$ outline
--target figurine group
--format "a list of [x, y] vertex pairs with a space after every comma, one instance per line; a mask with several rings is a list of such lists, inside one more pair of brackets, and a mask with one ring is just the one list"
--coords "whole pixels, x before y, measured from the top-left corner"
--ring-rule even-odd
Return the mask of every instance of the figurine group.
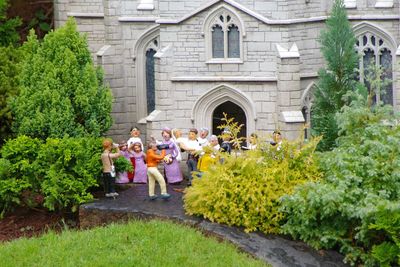
[[[217, 151], [231, 153], [232, 148], [231, 137], [231, 133], [227, 129], [222, 132], [222, 142], [220, 146], [216, 135], [209, 136], [209, 130], [206, 128], [201, 128], [199, 133], [197, 129], [190, 129], [187, 138], [183, 137], [181, 129], [171, 129], [166, 127], [161, 131], [162, 140], [158, 141], [153, 136], [148, 144], [146, 153], [144, 153], [144, 147], [140, 137], [140, 130], [136, 127], [132, 127], [130, 132], [131, 136], [127, 142], [123, 141], [119, 144], [113, 144], [111, 139], [105, 139], [103, 142], [103, 152], [101, 156], [103, 167], [103, 175], [105, 194], [106, 197], [115, 197], [119, 195], [115, 191], [114, 183], [122, 184], [131, 182], [146, 184], [148, 180], [149, 198], [153, 200], [159, 197], [155, 193], [155, 181], [159, 183], [161, 190], [160, 198], [167, 199], [171, 197], [167, 192], [166, 185], [166, 181], [170, 184], [180, 184], [183, 180], [183, 175], [180, 166], [180, 162], [182, 159], [182, 153], [187, 153], [187, 164], [189, 176], [187, 186], [191, 186], [194, 175], [201, 177], [203, 172], [208, 169], [211, 164], [215, 163]], [[132, 163], [134, 171], [130, 172], [116, 173], [112, 160], [122, 156]], [[255, 149], [257, 145], [257, 134], [251, 134], [249, 146], [243, 149]], [[165, 179], [158, 169], [158, 163], [164, 164], [164, 169]], [[280, 147], [281, 139], [275, 139], [276, 135], [280, 136], [280, 132], [274, 132], [274, 140], [278, 141], [274, 144]], [[116, 152], [112, 153], [114, 147]]]

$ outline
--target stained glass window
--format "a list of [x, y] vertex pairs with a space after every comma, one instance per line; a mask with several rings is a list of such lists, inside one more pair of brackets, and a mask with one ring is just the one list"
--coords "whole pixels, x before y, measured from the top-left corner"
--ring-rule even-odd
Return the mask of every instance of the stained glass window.
[[221, 26], [220, 25], [216, 25], [213, 27], [212, 36], [212, 57], [215, 58], [224, 58], [224, 33]]
[[392, 82], [391, 82], [393, 78], [392, 71], [392, 58], [391, 51], [385, 48], [385, 49], [381, 51], [380, 56], [380, 64], [382, 67], [384, 72], [382, 78], [384, 79], [388, 79], [388, 81], [384, 86], [381, 91], [381, 100], [384, 104], [388, 104], [393, 105], [393, 93]]
[[228, 57], [231, 58], [239, 58], [240, 56], [240, 41], [239, 30], [237, 26], [233, 25], [232, 24], [229, 28], [228, 35]]
[[151, 49], [146, 52], [146, 86], [147, 106], [147, 110], [148, 114], [155, 110], [155, 71], [154, 60], [154, 56], [156, 52], [154, 49]]
[[222, 13], [219, 13], [214, 17], [211, 25], [213, 25], [210, 30], [211, 32], [211, 57], [215, 59], [227, 59], [236, 58], [236, 59], [241, 57], [241, 34], [240, 29], [238, 25], [238, 20], [227, 12], [223, 11]]
[[381, 101], [385, 104], [393, 105], [393, 84], [391, 81], [393, 78], [393, 56], [387, 42], [379, 36], [375, 36], [371, 33], [366, 33], [358, 37], [356, 44], [357, 49], [361, 55], [360, 70], [359, 77], [361, 82], [363, 82], [370, 91], [370, 85], [367, 78], [370, 74], [370, 69], [371, 65], [382, 66], [383, 74], [381, 78], [383, 82], [383, 88], [380, 88], [380, 92], [375, 92], [373, 99], [373, 103], [376, 103], [377, 101]]

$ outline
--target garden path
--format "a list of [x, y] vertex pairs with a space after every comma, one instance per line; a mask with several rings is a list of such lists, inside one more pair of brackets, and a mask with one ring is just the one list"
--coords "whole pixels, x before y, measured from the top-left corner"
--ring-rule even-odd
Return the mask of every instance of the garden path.
[[305, 244], [279, 235], [265, 235], [261, 233], [245, 233], [242, 229], [214, 223], [199, 217], [191, 216], [186, 215], [183, 208], [183, 194], [175, 191], [168, 185], [168, 192], [173, 196], [168, 200], [157, 199], [152, 201], [148, 198], [147, 185], [135, 185], [121, 192], [119, 197], [115, 199], [108, 199], [102, 198], [90, 203], [85, 204], [80, 207], [79, 216], [81, 228], [103, 225], [114, 221], [118, 221], [130, 219], [150, 219], [155, 218], [172, 220], [176, 222], [193, 226], [205, 233], [228, 241], [234, 244], [242, 250], [274, 266], [297, 267], [323, 267], [346, 266], [342, 261], [344, 257], [333, 251], [316, 251]]

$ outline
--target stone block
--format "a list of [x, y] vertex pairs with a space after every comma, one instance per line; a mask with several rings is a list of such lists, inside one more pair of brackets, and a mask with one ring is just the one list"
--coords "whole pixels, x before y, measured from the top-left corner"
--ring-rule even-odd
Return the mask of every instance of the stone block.
[[169, 2], [169, 9], [170, 11], [174, 11], [174, 12], [176, 11], [185, 10], [185, 5], [183, 3], [174, 1], [175, 2]]
[[239, 65], [237, 64], [222, 64], [222, 71], [228, 72], [233, 71], [231, 72], [235, 72], [239, 71]]
[[290, 106], [290, 92], [279, 92], [278, 96], [279, 102], [279, 106]]
[[266, 1], [255, 1], [254, 6], [254, 10], [258, 11], [267, 11], [271, 12], [272, 11], [276, 11], [277, 9], [277, 2], [275, 1], [268, 2]]
[[292, 81], [292, 73], [288, 72], [284, 72], [286, 73], [279, 73], [278, 75], [278, 79], [281, 81]]
[[247, 44], [248, 50], [250, 52], [262, 52], [267, 50], [266, 47], [267, 49], [266, 45], [267, 46], [265, 42], [260, 42], [252, 41]]
[[300, 82], [298, 81], [279, 81], [278, 84], [278, 90], [281, 91], [296, 91], [300, 90]]
[[266, 32], [264, 33], [265, 35], [265, 41], [274, 42], [282, 42], [282, 33], [280, 32]]
[[260, 62], [246, 62], [241, 65], [240, 64], [239, 71], [258, 71], [260, 70], [259, 63]]
[[262, 102], [262, 107], [261, 111], [263, 112], [270, 113], [276, 112], [276, 106], [275, 102]]

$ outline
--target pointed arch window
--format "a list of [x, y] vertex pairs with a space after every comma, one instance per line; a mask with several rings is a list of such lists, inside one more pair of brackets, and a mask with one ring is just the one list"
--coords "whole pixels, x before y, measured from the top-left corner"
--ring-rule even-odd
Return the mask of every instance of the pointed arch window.
[[235, 12], [225, 7], [220, 7], [210, 13], [208, 17], [205, 19], [204, 30], [206, 44], [207, 58], [207, 63], [242, 63], [243, 51], [243, 45], [242, 45], [244, 33], [243, 22]]
[[155, 110], [155, 73], [154, 56], [157, 52], [153, 49], [149, 49], [146, 53], [146, 89], [147, 105], [147, 109], [148, 113], [150, 113]]
[[[146, 109], [146, 116], [156, 109], [156, 97], [155, 74], [155, 54], [157, 53], [159, 46], [159, 36], [152, 40], [148, 43], [144, 52], [144, 60], [143, 64], [144, 72], [144, 89], [146, 98], [142, 100], [147, 102]], [[143, 105], [138, 105], [141, 106]]]
[[391, 49], [386, 41], [382, 38], [371, 33], [367, 32], [358, 37], [356, 44], [357, 50], [360, 55], [360, 66], [359, 64], [360, 73], [359, 77], [361, 82], [363, 82], [370, 90], [370, 85], [366, 78], [369, 74], [369, 65], [374, 64], [377, 66], [381, 66], [383, 73], [381, 79], [387, 79], [388, 82], [384, 83], [384, 85], [380, 92], [375, 94], [375, 95], [373, 100], [375, 104], [377, 101], [382, 102], [385, 104], [393, 105], [393, 84], [392, 80], [393, 76], [393, 54]]
[[309, 139], [311, 136], [311, 132], [312, 124], [311, 126], [312, 109], [313, 97], [313, 93], [315, 90], [315, 84], [311, 83], [305, 90], [303, 93], [302, 98], [301, 96], [302, 107], [301, 111], [305, 120], [304, 135], [304, 139]]

